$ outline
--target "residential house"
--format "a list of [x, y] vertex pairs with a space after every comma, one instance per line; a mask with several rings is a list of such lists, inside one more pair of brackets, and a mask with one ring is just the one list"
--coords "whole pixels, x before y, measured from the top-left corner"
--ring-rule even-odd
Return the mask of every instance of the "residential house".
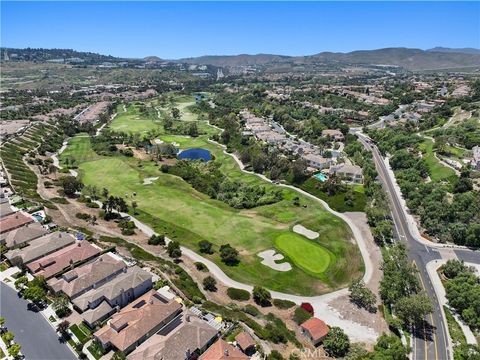
[[74, 306], [81, 312], [83, 312], [82, 317], [89, 326], [94, 327], [96, 323], [105, 319], [120, 308], [122, 308], [152, 288], [152, 275], [139, 267], [136, 266], [128, 268], [124, 268], [122, 272], [109, 281], [98, 287], [95, 287], [72, 300]]
[[0, 244], [4, 245], [8, 248], [13, 248], [20, 247], [35, 239], [36, 239], [44, 235], [48, 232], [40, 223], [35, 222], [27, 224], [22, 227], [0, 234]]
[[229, 344], [225, 341], [223, 339], [219, 339], [202, 354], [197, 360], [247, 360], [250, 358], [244, 354], [238, 349]]
[[311, 341], [314, 346], [317, 346], [327, 335], [329, 331], [329, 327], [325, 323], [325, 322], [315, 317], [312, 317], [300, 325], [303, 334]]
[[256, 351], [255, 347], [256, 345], [255, 341], [251, 335], [245, 331], [243, 331], [235, 337], [235, 342], [236, 340], [237, 345], [244, 354], [251, 356]]
[[329, 137], [336, 141], [344, 141], [344, 137], [343, 133], [339, 130], [335, 129], [327, 129], [322, 131], [322, 136], [325, 137]]
[[16, 212], [8, 215], [1, 218], [0, 221], [0, 234], [2, 234], [21, 227], [27, 224], [34, 222], [33, 218], [26, 214], [20, 211]]
[[17, 266], [31, 262], [74, 243], [76, 239], [70, 233], [58, 231], [56, 232], [50, 233], [40, 237], [28, 243], [28, 245], [24, 247], [11, 250], [6, 253], [5, 256], [13, 265]]
[[4, 200], [0, 205], [0, 218], [4, 218], [16, 212], [11, 208], [11, 207], [8, 201], [9, 200], [5, 198], [5, 202]]
[[315, 168], [316, 169], [322, 169], [330, 167], [332, 163], [332, 160], [324, 157], [318, 154], [307, 153], [309, 154], [302, 155], [302, 158], [307, 161], [307, 164], [311, 167]]
[[329, 170], [329, 174], [334, 174], [341, 177], [345, 180], [354, 183], [359, 184], [363, 183], [363, 172], [361, 167], [355, 165], [339, 164], [340, 165], [332, 166]]
[[61, 272], [69, 268], [73, 269], [76, 264], [90, 259], [96, 256], [101, 252], [101, 248], [85, 240], [83, 240], [72, 244], [34, 261], [30, 262], [26, 266], [33, 276], [42, 276], [47, 280]]
[[281, 143], [286, 140], [286, 136], [277, 132], [271, 131], [265, 131], [267, 132], [257, 133], [256, 135], [257, 139], [271, 144], [277, 144]]
[[56, 295], [64, 294], [70, 298], [74, 298], [94, 288], [97, 288], [110, 280], [120, 273], [126, 268], [126, 264], [121, 259], [110, 253], [106, 253], [92, 261], [65, 273], [59, 278], [50, 279], [47, 283]]
[[182, 308], [181, 304], [174, 300], [166, 302], [155, 290], [151, 290], [128, 305], [112, 317], [104, 327], [94, 333], [94, 337], [101, 343], [104, 348], [113, 348], [127, 354], [131, 352], [138, 346], [151, 336], [167, 325], [182, 312]]
[[196, 359], [202, 353], [214, 342], [218, 335], [218, 331], [203, 320], [194, 315], [190, 311], [186, 311], [182, 316], [178, 317], [167, 326], [155, 334], [138, 347], [128, 356], [128, 360], [185, 360]]

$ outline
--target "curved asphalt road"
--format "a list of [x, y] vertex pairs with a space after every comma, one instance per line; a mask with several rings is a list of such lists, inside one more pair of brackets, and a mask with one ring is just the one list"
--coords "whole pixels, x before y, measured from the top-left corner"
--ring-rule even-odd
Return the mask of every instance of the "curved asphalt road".
[[[413, 342], [413, 359], [445, 360], [453, 358], [447, 329], [433, 285], [426, 269], [426, 264], [433, 260], [441, 259], [441, 256], [437, 250], [435, 244], [429, 244], [416, 238], [410, 229], [403, 209], [392, 179], [390, 176], [382, 157], [376, 146], [372, 143], [368, 141], [365, 135], [357, 133], [359, 139], [366, 149], [371, 150], [380, 179], [389, 198], [394, 222], [399, 239], [406, 242], [408, 246], [409, 257], [419, 271], [419, 276], [422, 288], [433, 302], [434, 312], [426, 318], [426, 327], [423, 329], [417, 329]], [[469, 262], [480, 263], [480, 254], [476, 251], [457, 248], [452, 250], [458, 258]]]
[[21, 350], [27, 360], [73, 360], [77, 358], [68, 347], [67, 345], [60, 342], [58, 335], [41, 313], [29, 311], [27, 307], [28, 302], [22, 298], [17, 297], [17, 292], [5, 284], [1, 282], [0, 293], [0, 314], [5, 318], [7, 328], [14, 333], [16, 342], [22, 346]]

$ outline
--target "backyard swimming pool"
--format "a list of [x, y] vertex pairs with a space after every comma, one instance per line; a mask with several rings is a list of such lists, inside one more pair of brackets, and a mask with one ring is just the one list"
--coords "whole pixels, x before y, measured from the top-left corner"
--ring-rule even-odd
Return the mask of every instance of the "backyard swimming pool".
[[208, 150], [200, 148], [190, 148], [192, 149], [187, 149], [180, 152], [177, 157], [178, 159], [199, 160], [205, 161], [210, 161], [212, 158], [211, 154]]
[[313, 176], [318, 180], [322, 182], [326, 181], [328, 178], [328, 176], [326, 174], [322, 173], [318, 173]]

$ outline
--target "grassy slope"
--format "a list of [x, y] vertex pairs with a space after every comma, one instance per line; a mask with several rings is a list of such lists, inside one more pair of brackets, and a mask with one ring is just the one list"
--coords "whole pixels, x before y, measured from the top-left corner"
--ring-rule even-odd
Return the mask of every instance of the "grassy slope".
[[430, 171], [430, 178], [434, 181], [453, 181], [456, 177], [454, 170], [448, 167], [442, 165], [434, 155], [433, 147], [433, 143], [430, 139], [425, 139], [423, 143], [420, 144], [420, 148], [424, 154], [423, 156], [428, 167]]
[[[317, 202], [305, 197], [301, 197], [301, 203], [307, 208], [292, 206], [292, 199], [299, 194], [289, 189], [284, 190], [284, 200], [275, 204], [248, 210], [236, 210], [193, 189], [189, 184], [174, 176], [161, 173], [158, 167], [152, 162], [123, 157], [96, 158], [83, 146], [78, 145], [65, 155], [72, 156], [74, 151], [86, 162], [80, 163], [79, 170], [85, 183], [107, 188], [112, 192], [121, 196], [128, 194], [131, 200], [133, 192], [137, 194], [135, 198], [139, 206], [139, 219], [151, 225], [159, 232], [163, 232], [178, 240], [183, 244], [195, 250], [199, 240], [206, 239], [214, 243], [216, 248], [223, 244], [228, 243], [240, 250], [242, 263], [235, 267], [224, 266], [217, 254], [210, 256], [228, 275], [237, 280], [254, 284], [261, 284], [272, 289], [309, 295], [327, 291], [345, 284], [354, 276], [358, 276], [364, 267], [357, 247], [349, 241], [351, 234], [345, 222], [330, 214]], [[309, 259], [299, 259], [301, 246], [293, 245], [284, 250], [287, 259], [292, 256], [291, 262], [304, 268], [313, 267], [314, 271], [308, 274], [295, 265], [293, 270], [285, 273], [278, 272], [260, 264], [261, 259], [256, 254], [260, 251], [274, 247], [279, 236], [291, 236], [293, 241], [299, 238], [290, 229], [296, 223], [300, 223], [309, 228], [320, 233], [320, 237], [311, 245], [321, 250], [314, 259], [309, 252]], [[193, 139], [183, 136], [168, 135], [160, 137], [166, 141], [176, 141], [182, 147], [201, 147], [208, 148], [222, 164], [221, 168], [224, 173], [233, 178], [240, 178], [245, 182], [273, 186], [252, 175], [242, 173], [233, 159], [223, 153], [222, 149], [206, 141], [206, 136]], [[142, 185], [143, 179], [152, 176], [160, 177], [151, 185]], [[88, 138], [76, 138], [80, 142], [89, 143]], [[319, 265], [310, 264], [311, 259], [316, 261]], [[318, 271], [322, 266], [326, 268], [324, 272]]]

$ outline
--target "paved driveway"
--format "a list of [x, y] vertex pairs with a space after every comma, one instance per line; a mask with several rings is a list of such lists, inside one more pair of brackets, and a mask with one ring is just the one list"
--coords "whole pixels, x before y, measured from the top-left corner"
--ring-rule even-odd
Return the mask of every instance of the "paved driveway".
[[21, 344], [23, 353], [27, 360], [73, 360], [77, 358], [66, 345], [61, 343], [55, 331], [41, 313], [37, 313], [27, 310], [27, 301], [18, 297], [16, 291], [3, 283], [0, 284], [0, 313], [6, 320], [6, 324], [9, 330], [15, 334], [15, 341]]

